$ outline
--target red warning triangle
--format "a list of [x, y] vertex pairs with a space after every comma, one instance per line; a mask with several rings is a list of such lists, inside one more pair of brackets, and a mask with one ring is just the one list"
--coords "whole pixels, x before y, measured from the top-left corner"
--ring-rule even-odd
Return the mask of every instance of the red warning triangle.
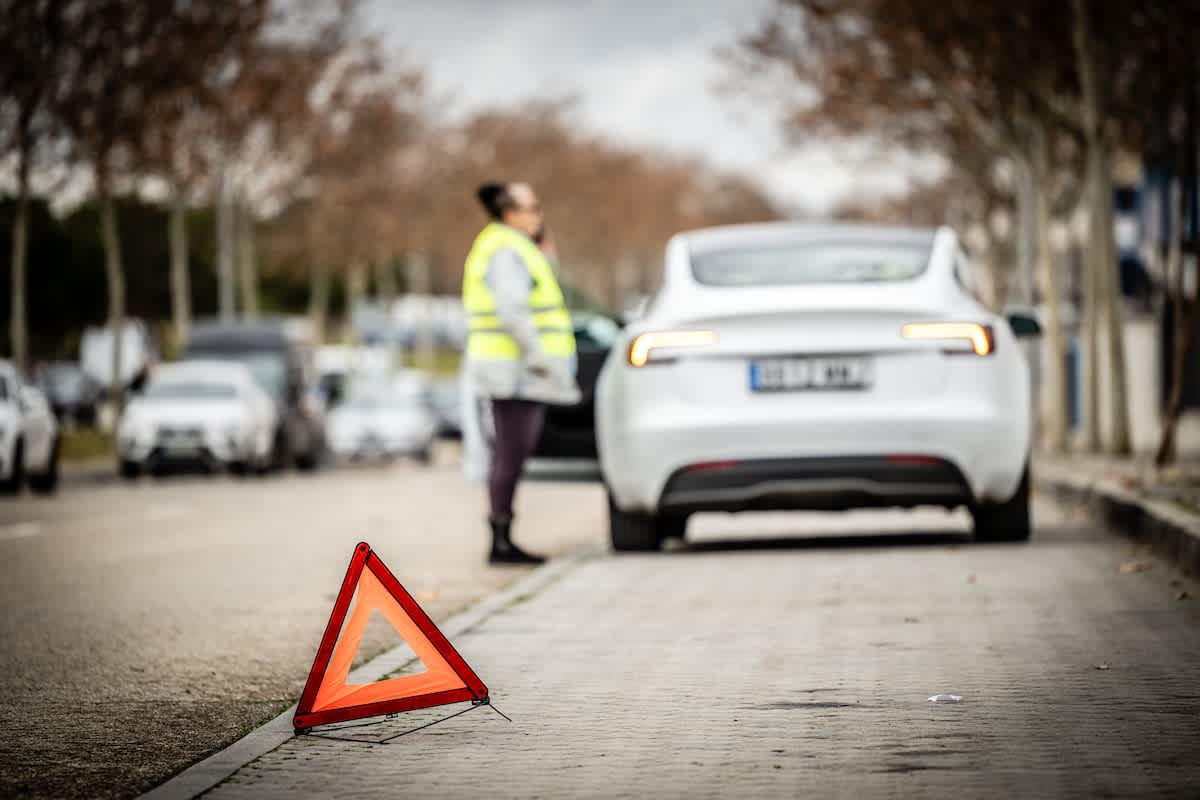
[[[355, 549], [292, 723], [297, 731], [312, 726], [472, 700], [487, 700], [488, 689], [436, 626], [366, 543], [360, 543]], [[347, 677], [372, 611], [380, 611], [413, 650], [425, 667], [425, 672], [363, 684], [347, 684]]]

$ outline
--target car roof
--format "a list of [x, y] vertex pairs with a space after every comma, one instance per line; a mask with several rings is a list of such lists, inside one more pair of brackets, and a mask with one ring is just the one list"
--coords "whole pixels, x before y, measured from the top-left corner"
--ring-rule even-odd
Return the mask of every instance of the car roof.
[[831, 222], [818, 223], [800, 222], [771, 222], [718, 226], [689, 231], [680, 234], [690, 252], [697, 253], [746, 247], [797, 244], [834, 239], [846, 239], [866, 243], [893, 243], [932, 247], [938, 228]]
[[196, 379], [224, 380], [238, 382], [249, 381], [251, 377], [248, 367], [240, 363], [215, 360], [190, 360], [158, 365], [151, 375], [151, 380], [173, 380]]
[[242, 350], [255, 348], [272, 349], [287, 349], [292, 342], [283, 324], [278, 322], [264, 321], [243, 321], [229, 322], [211, 321], [194, 324], [191, 329], [185, 351], [200, 349]]

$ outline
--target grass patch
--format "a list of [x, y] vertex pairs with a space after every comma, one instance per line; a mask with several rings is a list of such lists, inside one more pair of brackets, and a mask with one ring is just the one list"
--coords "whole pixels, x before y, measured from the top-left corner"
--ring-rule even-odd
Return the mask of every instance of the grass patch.
[[423, 370], [436, 377], [452, 377], [457, 376], [461, 365], [462, 355], [459, 351], [448, 349], [437, 349], [426, 355], [416, 350], [405, 351], [403, 358], [403, 367], [408, 368], [414, 368]]
[[60, 443], [61, 447], [60, 454], [61, 459], [65, 461], [87, 461], [105, 459], [114, 457], [114, 443], [112, 434], [93, 429], [81, 428], [72, 430], [64, 430], [61, 434]]

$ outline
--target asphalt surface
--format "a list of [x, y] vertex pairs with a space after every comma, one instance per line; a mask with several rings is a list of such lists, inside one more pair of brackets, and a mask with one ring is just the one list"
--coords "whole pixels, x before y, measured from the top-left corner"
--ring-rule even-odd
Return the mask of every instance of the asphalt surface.
[[[460, 478], [456, 453], [447, 447], [429, 469], [406, 463], [247, 479], [197, 476], [123, 483], [113, 478], [68, 481], [55, 498], [3, 499], [0, 510], [0, 797], [127, 797], [149, 788], [276, 714], [300, 694], [353, 546], [367, 540], [435, 619], [442, 619], [525, 574], [522, 568], [487, 568], [484, 491]], [[553, 555], [598, 542], [605, 505], [595, 485], [527, 484], [518, 497], [517, 541]], [[370, 626], [360, 653], [369, 657], [394, 644], [387, 628]]]
[[[518, 505], [521, 543], [558, 555], [588, 547], [598, 554], [455, 642], [517, 723], [478, 712], [385, 748], [312, 739], [295, 740], [242, 769], [215, 796], [361, 795], [646, 796], [844, 794], [1081, 794], [1195, 796], [1200, 784], [1200, 696], [1194, 676], [1200, 651], [1197, 584], [1119, 538], [1044, 503], [1036, 505], [1038, 530], [1031, 545], [974, 546], [966, 539], [966, 516], [936, 512], [698, 518], [687, 544], [657, 555], [616, 557], [606, 553], [602, 491], [585, 483], [525, 484]], [[459, 478], [454, 452], [444, 451], [430, 470], [406, 464], [247, 480], [196, 478], [67, 486], [53, 501], [25, 498], [0, 504], [0, 693], [0, 796], [133, 796], [273, 716], [298, 697], [352, 546], [368, 540], [433, 617], [440, 620], [525, 573], [484, 566], [483, 491]], [[383, 652], [396, 638], [384, 627], [368, 628], [364, 654]], [[940, 706], [926, 700], [937, 692], [962, 695], [963, 703]], [[425, 719], [422, 712], [384, 727]]]

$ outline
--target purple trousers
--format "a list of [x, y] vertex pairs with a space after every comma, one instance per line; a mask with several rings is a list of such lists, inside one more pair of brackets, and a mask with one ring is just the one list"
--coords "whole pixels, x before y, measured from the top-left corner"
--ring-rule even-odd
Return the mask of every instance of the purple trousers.
[[533, 401], [518, 399], [492, 398], [491, 403], [494, 432], [492, 447], [492, 459], [488, 484], [491, 516], [496, 517], [511, 517], [515, 491], [526, 461], [535, 447], [541, 432], [545, 413], [545, 405]]

